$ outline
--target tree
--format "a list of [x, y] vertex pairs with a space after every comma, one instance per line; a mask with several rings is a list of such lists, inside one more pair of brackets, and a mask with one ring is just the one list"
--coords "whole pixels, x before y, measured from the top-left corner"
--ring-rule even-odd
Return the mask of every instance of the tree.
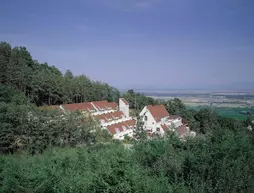
[[11, 52], [11, 45], [5, 42], [1, 42], [0, 45], [0, 83], [4, 84], [5, 82], [6, 84], [7, 78], [7, 70], [9, 63]]
[[72, 80], [74, 77], [71, 71], [69, 70], [68, 69], [65, 73], [64, 78], [66, 78], [68, 80]]
[[134, 136], [138, 141], [142, 141], [146, 139], [147, 139], [147, 134], [145, 130], [144, 129], [144, 123], [142, 117], [138, 116], [137, 117], [137, 123], [135, 128], [134, 129]]

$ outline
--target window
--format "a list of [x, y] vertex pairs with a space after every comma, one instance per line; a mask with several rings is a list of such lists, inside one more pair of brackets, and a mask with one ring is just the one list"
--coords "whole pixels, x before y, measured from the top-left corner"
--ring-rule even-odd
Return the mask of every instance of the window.
[[147, 121], [148, 117], [146, 115], [145, 117], [145, 121]]
[[151, 123], [154, 124], [154, 122]]
[[155, 129], [158, 131], [160, 131], [160, 128], [158, 127]]

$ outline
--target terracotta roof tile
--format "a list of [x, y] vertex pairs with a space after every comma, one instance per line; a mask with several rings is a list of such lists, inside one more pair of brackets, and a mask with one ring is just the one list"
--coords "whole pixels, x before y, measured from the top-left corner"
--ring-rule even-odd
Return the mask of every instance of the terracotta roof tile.
[[166, 132], [167, 130], [168, 132], [168, 127], [164, 124], [161, 124], [162, 129]]
[[129, 120], [125, 121], [126, 122], [124, 123], [130, 127], [132, 127], [136, 125], [136, 120], [132, 119], [133, 120]]
[[109, 102], [107, 105], [108, 107], [114, 110], [117, 110], [118, 104], [115, 102]]
[[[130, 129], [132, 126], [133, 121], [135, 122], [135, 120], [129, 120], [130, 121], [125, 121], [120, 123], [114, 124], [107, 126], [108, 131], [112, 134], [116, 134], [116, 130], [117, 128], [119, 132], [123, 132], [125, 127], [125, 129]], [[133, 127], [135, 125], [134, 123]]]
[[91, 102], [94, 106], [100, 110], [106, 110], [107, 108], [108, 101], [104, 100], [105, 101], [93, 101]]
[[177, 128], [176, 129], [176, 130], [179, 135], [179, 136], [183, 136], [189, 132], [189, 130], [186, 125], [183, 125]]
[[115, 111], [117, 112], [112, 112], [104, 114], [98, 115], [96, 115], [94, 116], [95, 120], [100, 121], [100, 120], [104, 120], [105, 122], [109, 122], [113, 120], [115, 120], [122, 119], [124, 116], [123, 112], [119, 111]]
[[108, 119], [103, 115], [97, 115], [93, 117], [95, 118], [94, 119], [98, 121], [103, 120], [106, 122], [108, 122]]
[[150, 112], [156, 121], [157, 122], [159, 122], [161, 119], [169, 116], [169, 114], [165, 108], [164, 105], [148, 105], [147, 108]]
[[113, 119], [119, 119], [124, 117], [125, 116], [123, 112], [119, 111], [115, 111], [117, 112], [112, 112], [111, 115]]
[[129, 104], [124, 98], [120, 98], [120, 100], [121, 100], [126, 104], [124, 105], [129, 105]]
[[121, 132], [123, 131], [123, 126], [127, 127], [126, 126], [124, 123], [116, 123], [118, 124], [114, 124], [107, 127], [108, 131], [112, 134], [116, 134], [116, 132], [117, 134], [116, 129], [118, 129], [120, 133]]

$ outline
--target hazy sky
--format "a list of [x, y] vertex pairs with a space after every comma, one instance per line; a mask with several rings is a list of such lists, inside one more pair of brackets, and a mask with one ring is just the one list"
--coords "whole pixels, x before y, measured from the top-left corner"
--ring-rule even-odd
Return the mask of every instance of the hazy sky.
[[235, 83], [254, 83], [254, 0], [42, 0], [1, 0], [0, 5], [0, 41], [6, 41], [14, 45], [26, 46], [36, 60], [57, 66], [62, 72], [69, 68], [75, 75], [84, 73], [93, 79], [104, 81], [119, 88], [146, 87], [189, 88], [207, 87], [219, 85], [231, 85]]

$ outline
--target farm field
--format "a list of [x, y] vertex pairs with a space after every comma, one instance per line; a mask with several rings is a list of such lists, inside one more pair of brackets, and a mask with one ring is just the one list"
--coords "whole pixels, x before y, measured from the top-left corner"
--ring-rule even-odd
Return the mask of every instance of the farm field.
[[[254, 107], [213, 107], [213, 108], [219, 115], [224, 117], [233, 118], [237, 119], [244, 120], [249, 116], [254, 117]], [[188, 106], [188, 108], [198, 110], [205, 107], [207, 106]], [[249, 115], [245, 114], [242, 114], [245, 112], [249, 112]]]

